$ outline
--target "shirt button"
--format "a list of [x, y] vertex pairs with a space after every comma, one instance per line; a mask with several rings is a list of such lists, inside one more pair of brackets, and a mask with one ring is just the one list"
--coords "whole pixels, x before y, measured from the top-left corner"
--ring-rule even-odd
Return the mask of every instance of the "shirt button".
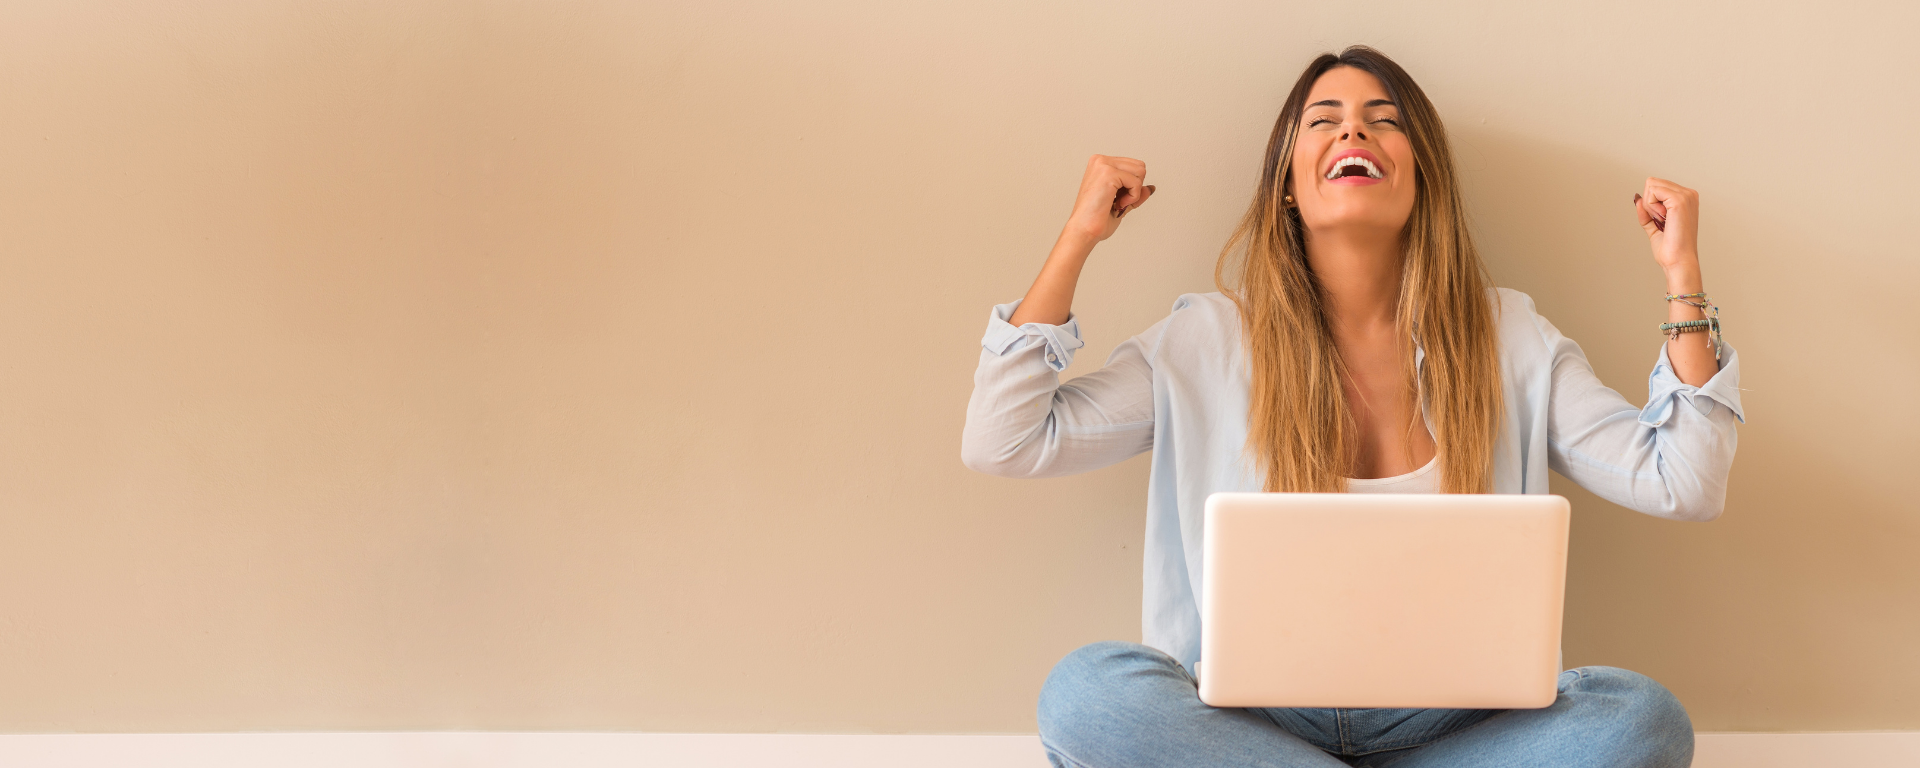
[[1047, 360], [1050, 362], [1057, 362], [1056, 354], [1050, 353], [1047, 356]]

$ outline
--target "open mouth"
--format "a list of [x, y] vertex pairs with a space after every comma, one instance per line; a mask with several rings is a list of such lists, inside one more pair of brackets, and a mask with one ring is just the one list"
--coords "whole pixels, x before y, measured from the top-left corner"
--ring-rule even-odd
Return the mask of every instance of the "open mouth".
[[1354, 149], [1342, 153], [1336, 157], [1325, 173], [1325, 179], [1330, 181], [1338, 179], [1358, 177], [1375, 180], [1384, 179], [1384, 174], [1380, 169], [1376, 158], [1364, 150]]

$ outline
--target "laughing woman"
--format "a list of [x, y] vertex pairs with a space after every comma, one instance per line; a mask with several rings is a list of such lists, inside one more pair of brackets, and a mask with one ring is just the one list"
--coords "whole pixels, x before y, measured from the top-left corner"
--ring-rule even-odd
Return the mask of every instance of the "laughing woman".
[[1102, 368], [1062, 385], [1058, 376], [1082, 342], [1069, 305], [1090, 251], [1154, 194], [1141, 160], [1094, 155], [1088, 165], [1072, 215], [1024, 299], [995, 307], [988, 321], [963, 437], [962, 460], [974, 470], [1007, 477], [1049, 477], [1089, 471], [1152, 449], [1144, 571], [1143, 644], [1108, 642], [1077, 649], [1057, 664], [1042, 689], [1038, 713], [1042, 739], [1054, 765], [1090, 768], [1165, 766], [1687, 766], [1694, 748], [1690, 719], [1677, 699], [1656, 681], [1627, 670], [1594, 666], [1563, 671], [1554, 704], [1538, 710], [1213, 708], [1200, 701], [1191, 671], [1199, 656], [1200, 518], [1206, 496], [1217, 491], [1547, 493], [1549, 467], [1608, 500], [1656, 517], [1704, 522], [1720, 515], [1741, 414], [1736, 354], [1721, 340], [1697, 262], [1697, 194], [1654, 177], [1634, 196], [1633, 211], [1667, 280], [1669, 309], [1660, 345], [1645, 408], [1636, 408], [1596, 378], [1581, 350], [1538, 313], [1525, 294], [1491, 287], [1470, 237], [1446, 133], [1432, 104], [1404, 70], [1376, 50], [1358, 47], [1316, 58], [1293, 86], [1270, 136], [1259, 188], [1216, 268], [1220, 292], [1179, 296], [1167, 317], [1117, 347]]

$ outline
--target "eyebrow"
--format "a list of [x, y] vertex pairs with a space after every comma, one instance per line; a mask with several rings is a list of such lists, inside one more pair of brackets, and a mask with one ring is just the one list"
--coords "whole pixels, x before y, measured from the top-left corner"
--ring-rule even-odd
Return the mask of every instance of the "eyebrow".
[[[1327, 99], [1307, 105], [1308, 109], [1325, 106], [1337, 108], [1343, 106], [1341, 101], [1333, 99]], [[1362, 107], [1367, 108], [1381, 106], [1397, 106], [1391, 99], [1375, 99], [1366, 102]]]

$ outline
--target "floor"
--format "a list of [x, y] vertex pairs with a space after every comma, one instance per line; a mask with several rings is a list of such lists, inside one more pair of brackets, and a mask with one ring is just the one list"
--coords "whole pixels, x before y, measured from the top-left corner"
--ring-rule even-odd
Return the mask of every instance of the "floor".
[[[1045, 768], [1046, 762], [1033, 735], [855, 735], [401, 732], [397, 733], [280, 733], [0, 735], [0, 765], [16, 768], [90, 768], [98, 766], [153, 768], [231, 768], [271, 765], [281, 768], [331, 768], [348, 765], [364, 768], [498, 768], [569, 767], [732, 768], [736, 766], [775, 766], [787, 768], [857, 768], [910, 765], [920, 768]], [[1694, 768], [1792, 768], [1920, 766], [1920, 731], [1798, 734], [1700, 734]]]

